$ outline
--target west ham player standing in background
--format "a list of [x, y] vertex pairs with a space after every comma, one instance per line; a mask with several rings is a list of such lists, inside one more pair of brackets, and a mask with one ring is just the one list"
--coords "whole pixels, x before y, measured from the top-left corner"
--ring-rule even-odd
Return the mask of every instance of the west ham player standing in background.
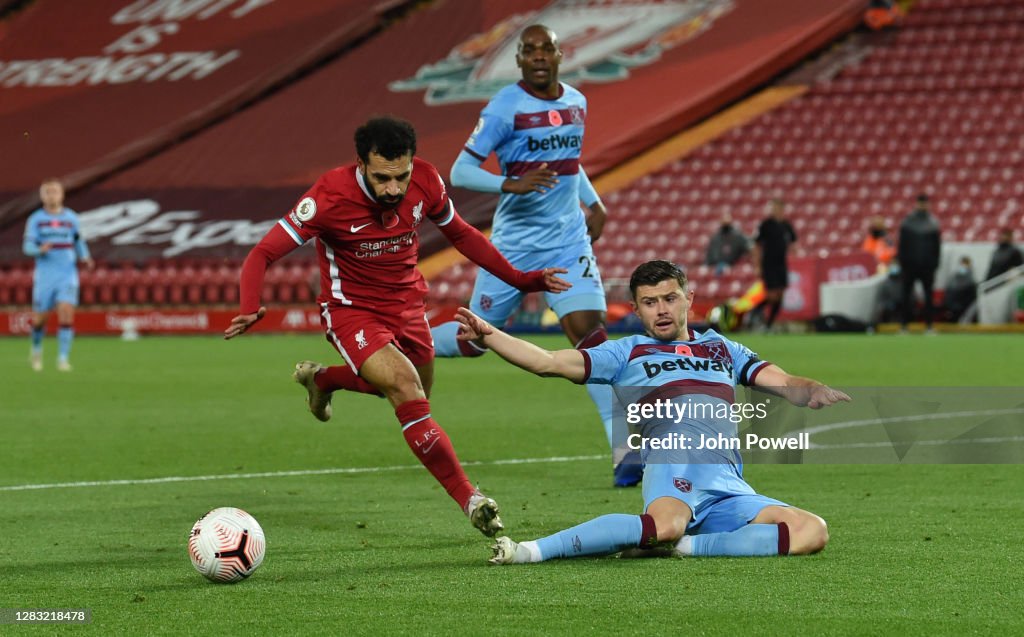
[[[848, 395], [813, 380], [790, 375], [742, 346], [709, 330], [700, 335], [687, 327], [687, 314], [695, 296], [681, 268], [667, 261], [650, 261], [635, 268], [630, 281], [634, 310], [646, 333], [608, 342], [590, 349], [551, 352], [503, 333], [463, 308], [458, 311], [464, 337], [479, 341], [513, 364], [542, 376], [562, 377], [577, 383], [596, 383], [614, 386], [622, 405], [652, 407], [655, 399], [673, 402], [677, 407], [701, 405], [716, 409], [700, 409], [695, 417], [647, 417], [639, 424], [645, 440], [701, 440], [705, 437], [735, 439], [738, 425], [726, 415], [735, 404], [735, 385], [758, 386], [799, 406], [819, 408], [850, 400]], [[658, 444], [644, 448], [643, 508], [643, 515], [609, 514], [534, 541], [518, 543], [501, 536], [493, 549], [492, 564], [512, 564], [609, 553], [671, 541], [674, 553], [683, 556], [759, 556], [809, 554], [823, 549], [828, 540], [827, 526], [819, 516], [757, 493], [743, 480], [741, 455], [735, 448], [724, 450], [688, 443], [674, 449]]]
[[297, 364], [294, 379], [307, 388], [309, 409], [321, 422], [330, 419], [332, 391], [342, 389], [385, 396], [392, 404], [407, 444], [481, 532], [490, 536], [502, 529], [496, 502], [476, 490], [463, 471], [447, 434], [432, 418], [428, 399], [433, 379], [433, 346], [423, 304], [427, 286], [416, 266], [418, 258], [418, 228], [425, 219], [431, 220], [461, 253], [510, 284], [524, 290], [556, 292], [569, 288], [555, 273], [566, 272], [554, 267], [525, 273], [511, 266], [482, 234], [459, 217], [434, 166], [416, 157], [416, 133], [406, 121], [379, 117], [364, 124], [354, 133], [358, 162], [325, 172], [292, 209], [250, 252], [241, 271], [240, 311], [224, 334], [228, 340], [243, 333], [266, 314], [259, 299], [267, 266], [315, 237], [321, 275], [319, 303], [327, 340], [338, 350], [347, 365], [326, 367], [308, 360]]
[[33, 284], [33, 324], [32, 328], [30, 361], [33, 371], [43, 370], [42, 343], [50, 310], [56, 308], [58, 319], [58, 346], [57, 369], [61, 371], [72, 371], [69, 359], [73, 338], [74, 311], [79, 299], [79, 282], [77, 261], [81, 260], [90, 269], [94, 266], [86, 243], [80, 234], [77, 215], [69, 208], [64, 207], [64, 187], [56, 178], [45, 180], [40, 187], [40, 196], [43, 206], [28, 217], [24, 235], [23, 252], [36, 260]]
[[[560, 320], [562, 330], [575, 347], [582, 350], [608, 340], [605, 325], [606, 302], [598, 266], [590, 244], [601, 236], [607, 212], [580, 164], [587, 105], [583, 93], [557, 80], [562, 54], [556, 35], [544, 25], [531, 25], [521, 33], [516, 58], [523, 79], [500, 90], [483, 110], [474, 130], [451, 170], [452, 185], [501, 195], [493, 222], [492, 242], [515, 266], [525, 270], [552, 264], [566, 268], [573, 287], [568, 293], [545, 299]], [[471, 299], [471, 309], [494, 325], [502, 325], [522, 302], [523, 293], [481, 270], [477, 277]], [[616, 486], [633, 486], [639, 482], [641, 469], [634, 456], [626, 458], [621, 441], [613, 440], [611, 391], [605, 386], [588, 386], [588, 391], [598, 409], [612, 450]], [[439, 357], [478, 356], [484, 353], [471, 343], [457, 340], [458, 324], [450, 321], [434, 329], [433, 334]], [[502, 175], [495, 175], [480, 166], [493, 151], [498, 157]], [[591, 210], [588, 219], [580, 209], [580, 200]]]

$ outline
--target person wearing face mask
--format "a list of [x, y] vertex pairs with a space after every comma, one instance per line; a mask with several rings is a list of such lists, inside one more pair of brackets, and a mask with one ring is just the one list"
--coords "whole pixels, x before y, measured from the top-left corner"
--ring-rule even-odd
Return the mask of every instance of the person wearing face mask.
[[885, 219], [881, 216], [876, 216], [871, 219], [868, 230], [868, 233], [862, 244], [862, 250], [874, 256], [878, 260], [880, 272], [886, 270], [895, 256], [896, 250], [888, 236]]
[[947, 283], [944, 298], [944, 304], [950, 321], [957, 322], [970, 306], [975, 302], [977, 295], [977, 285], [973, 276], [971, 259], [965, 255], [960, 260], [956, 269]]
[[716, 276], [720, 275], [734, 265], [749, 252], [750, 246], [747, 237], [734, 226], [731, 218], [728, 214], [723, 217], [719, 229], [711, 236], [706, 253], [705, 264], [715, 266]]

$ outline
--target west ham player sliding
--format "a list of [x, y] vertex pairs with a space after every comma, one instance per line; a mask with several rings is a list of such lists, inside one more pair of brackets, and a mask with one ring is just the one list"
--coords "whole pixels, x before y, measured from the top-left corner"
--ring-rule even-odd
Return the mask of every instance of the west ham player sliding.
[[[522, 80], [499, 91], [484, 108], [474, 130], [451, 170], [452, 185], [501, 194], [493, 223], [492, 242], [512, 264], [525, 270], [552, 264], [566, 268], [573, 287], [568, 293], [545, 299], [560, 320], [563, 332], [576, 349], [591, 347], [607, 340], [605, 325], [606, 302], [598, 265], [590, 244], [601, 236], [607, 212], [580, 163], [588, 101], [581, 92], [557, 79], [562, 53], [556, 34], [544, 25], [531, 25], [521, 33], [515, 60], [522, 73]], [[487, 272], [479, 272], [470, 301], [471, 310], [493, 324], [501, 326], [520, 304], [524, 294]], [[625, 487], [639, 483], [641, 466], [634, 454], [628, 458], [622, 441], [613, 439], [611, 390], [605, 386], [594, 385], [587, 388], [603, 422], [613, 454], [614, 485]], [[458, 323], [450, 322], [433, 329], [438, 356], [478, 356], [485, 352], [470, 342], [457, 340]], [[480, 166], [493, 151], [497, 156], [502, 174], [495, 175]], [[590, 209], [586, 218], [580, 208], [581, 201]]]
[[293, 378], [307, 389], [309, 410], [321, 421], [330, 420], [332, 391], [342, 389], [385, 396], [392, 404], [407, 444], [481, 532], [490, 537], [503, 528], [496, 503], [476, 490], [463, 471], [447, 434], [432, 418], [428, 398], [432, 384], [434, 352], [424, 306], [426, 283], [417, 269], [419, 227], [426, 219], [435, 224], [460, 252], [507, 283], [525, 291], [561, 292], [570, 285], [555, 275], [564, 269], [550, 268], [525, 273], [511, 266], [481, 233], [459, 218], [435, 167], [415, 156], [416, 138], [412, 126], [401, 120], [377, 117], [360, 127], [355, 134], [357, 162], [325, 172], [292, 209], [250, 252], [241, 271], [240, 312], [225, 331], [227, 340], [242, 334], [264, 316], [266, 309], [260, 305], [260, 294], [267, 266], [315, 237], [321, 275], [320, 311], [327, 338], [347, 364], [327, 367], [311, 361], [298, 362]]
[[[634, 310], [647, 332], [583, 350], [547, 351], [499, 331], [463, 307], [457, 316], [463, 328], [462, 337], [476, 340], [515, 365], [542, 376], [559, 376], [575, 382], [611, 385], [624, 405], [651, 402], [654, 397], [726, 407], [733, 404], [736, 383], [761, 387], [799, 406], [818, 408], [850, 400], [846, 394], [810, 379], [793, 376], [756, 356], [752, 351], [711, 331], [699, 334], [687, 328], [687, 314], [695, 293], [688, 289], [686, 275], [672, 262], [652, 261], [635, 268], [630, 281]], [[724, 451], [646, 448], [644, 454], [643, 494], [645, 506], [643, 515], [608, 514], [535, 541], [517, 543], [506, 537], [499, 537], [490, 561], [495, 564], [523, 563], [586, 555], [599, 555], [671, 542], [675, 554], [687, 556], [756, 556], [805, 554], [820, 551], [828, 541], [827, 526], [819, 516], [756, 493], [743, 479], [739, 451]], [[713, 433], [735, 435], [736, 423], [713, 418], [675, 420], [662, 418], [641, 422], [641, 433], [651, 438], [684, 437], [694, 440]]]

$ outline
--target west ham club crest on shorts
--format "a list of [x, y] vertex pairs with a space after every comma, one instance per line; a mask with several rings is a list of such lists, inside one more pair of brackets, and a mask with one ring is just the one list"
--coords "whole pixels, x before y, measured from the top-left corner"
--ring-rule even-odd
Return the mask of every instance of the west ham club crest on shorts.
[[486, 311], [488, 311], [493, 307], [493, 302], [491, 298], [487, 295], [481, 295], [480, 302], [481, 308]]
[[684, 493], [690, 493], [692, 490], [692, 486], [691, 482], [683, 478], [675, 477], [673, 479], [673, 485], [679, 490]]

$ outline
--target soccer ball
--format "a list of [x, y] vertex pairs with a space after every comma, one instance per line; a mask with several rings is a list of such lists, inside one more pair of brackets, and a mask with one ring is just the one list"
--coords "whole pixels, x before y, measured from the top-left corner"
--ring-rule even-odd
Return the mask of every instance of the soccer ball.
[[200, 574], [214, 582], [235, 582], [247, 578], [258, 568], [264, 559], [266, 544], [264, 533], [258, 522], [249, 514], [241, 509], [230, 507], [222, 507], [211, 510], [199, 519], [193, 526], [188, 538], [188, 552], [193, 565]]

